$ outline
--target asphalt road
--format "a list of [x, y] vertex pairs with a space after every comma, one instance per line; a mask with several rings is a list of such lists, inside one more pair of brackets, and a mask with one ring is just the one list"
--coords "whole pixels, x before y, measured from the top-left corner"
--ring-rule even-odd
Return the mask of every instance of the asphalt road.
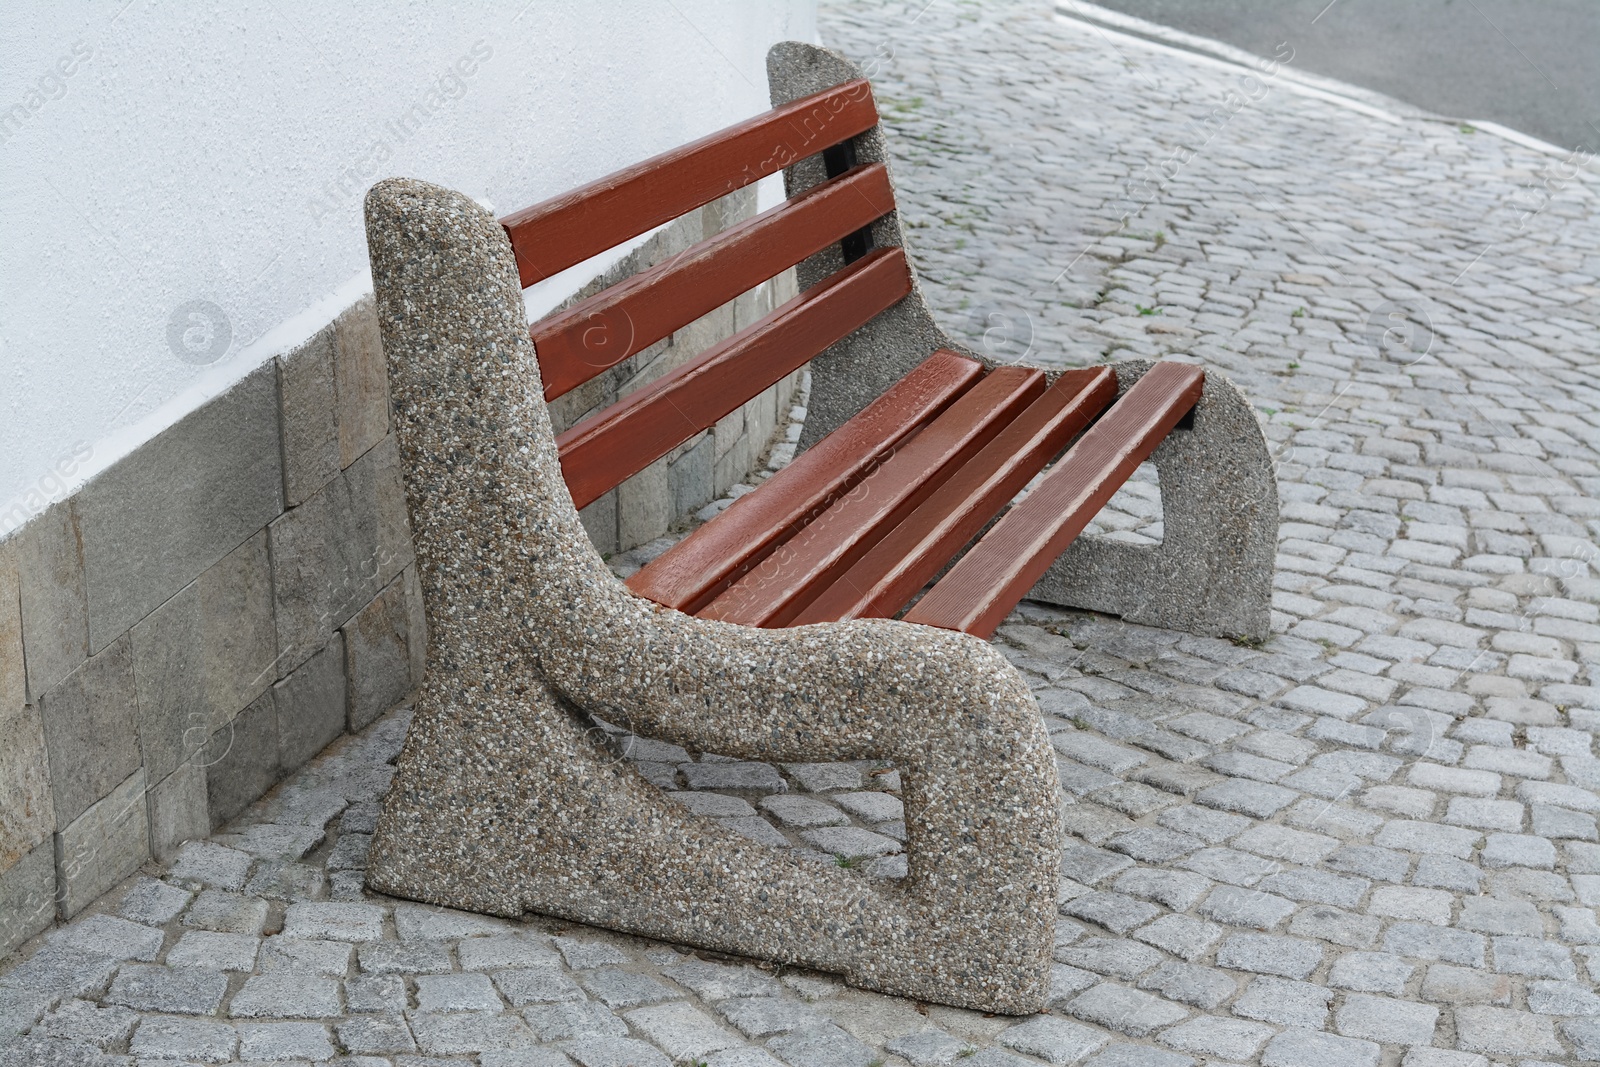
[[1295, 47], [1294, 66], [1380, 92], [1422, 108], [1462, 119], [1488, 119], [1566, 148], [1600, 151], [1600, 4], [1597, 0], [1333, 0], [1161, 0], [1093, 0], [1101, 6], [1267, 56], [1284, 40]]

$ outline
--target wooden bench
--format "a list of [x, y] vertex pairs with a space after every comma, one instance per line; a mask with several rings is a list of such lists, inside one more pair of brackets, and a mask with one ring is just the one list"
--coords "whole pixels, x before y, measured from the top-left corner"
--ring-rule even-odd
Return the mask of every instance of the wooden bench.
[[[1158, 362], [1133, 379], [1108, 367], [1064, 371], [996, 365], [933, 333], [903, 247], [870, 84], [858, 75], [801, 96], [766, 113], [503, 218], [524, 287], [539, 282], [748, 184], [788, 168], [788, 200], [531, 326], [547, 400], [554, 400], [769, 278], [801, 263], [804, 291], [772, 313], [559, 435], [556, 444], [574, 505], [583, 508], [813, 359], [856, 392], [854, 410], [786, 467], [627, 580], [633, 592], [699, 617], [770, 628], [905, 613], [906, 620], [987, 637], [1042, 579], [1127, 478], [1193, 415], [1206, 390], [1207, 373], [1192, 363]], [[1234, 597], [1253, 606], [1211, 621], [1168, 611], [1155, 621], [1264, 638], [1271, 544], [1257, 506], [1246, 537], [1254, 569], [1233, 565]], [[882, 377], [884, 365], [904, 364], [904, 373], [863, 397], [860, 382]], [[1230, 578], [1227, 561], [1212, 561], [1210, 581]], [[896, 317], [920, 311], [925, 320], [909, 331]], [[1265, 454], [1252, 420], [1243, 443]], [[1012, 501], [1041, 472], [1046, 472], [1021, 503]], [[801, 54], [813, 69], [826, 53]]]
[[[381, 181], [366, 196], [367, 244], [428, 635], [426, 675], [368, 855], [370, 889], [432, 904], [513, 917], [531, 911], [667, 941], [839, 973], [859, 987], [989, 1012], [1032, 1014], [1048, 1003], [1064, 837], [1056, 756], [1027, 679], [983, 639], [1020, 595], [1203, 632], [1264, 635], [1277, 506], [1266, 449], [1250, 406], [1221, 375], [1174, 363], [1062, 372], [996, 364], [949, 341], [926, 312], [904, 249], [869, 89], [842, 57], [789, 42], [768, 53], [777, 111], [499, 222], [468, 196], [409, 178]], [[887, 880], [763, 844], [688, 808], [596, 740], [595, 718], [695, 752], [772, 764], [883, 760], [904, 775], [907, 874]], [[799, 456], [787, 467], [622, 587], [593, 548], [576, 509], [809, 360], [813, 379]], [[782, 168], [789, 201], [533, 327], [529, 337], [523, 288]], [[535, 380], [553, 397], [793, 263], [802, 295], [704, 354], [558, 436]], [[1164, 511], [1160, 545], [1073, 537], [1143, 455], [1158, 468]], [[979, 538], [905, 615], [919, 626], [885, 619], [918, 593], [974, 536]], [[1043, 468], [1022, 504], [1006, 505]]]

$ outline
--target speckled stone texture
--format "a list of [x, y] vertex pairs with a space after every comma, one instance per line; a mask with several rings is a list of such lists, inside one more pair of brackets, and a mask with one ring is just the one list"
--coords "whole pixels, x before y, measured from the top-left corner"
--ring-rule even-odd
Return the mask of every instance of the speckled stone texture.
[[[694, 619], [632, 595], [611, 575], [583, 531], [560, 472], [510, 247], [496, 221], [463, 195], [411, 180], [390, 180], [367, 197], [368, 240], [430, 638], [425, 686], [373, 839], [367, 885], [402, 897], [506, 916], [537, 912], [684, 943], [835, 971], [861, 987], [1006, 1014], [1038, 1011], [1047, 991], [1062, 837], [1055, 759], [1034, 700], [1017, 672], [986, 643], [963, 635], [885, 620], [768, 631]], [[690, 749], [761, 761], [891, 760], [903, 775], [909, 874], [897, 885], [875, 885], [846, 870], [782, 855], [683, 809], [603, 747], [590, 715]]]
[[[1158, 472], [1165, 532], [1159, 545], [1128, 544], [1101, 537], [1080, 537], [1054, 564], [1029, 595], [1033, 600], [1117, 614], [1127, 621], [1214, 636], [1234, 636], [1263, 641], [1270, 633], [1270, 609], [1278, 527], [1278, 494], [1272, 459], [1254, 412], [1239, 388], [1210, 368], [1189, 427], [1175, 429], [1150, 457]], [[1147, 360], [1126, 360], [1116, 364], [1120, 392], [1124, 392], [1154, 364]]]
[[[1096, 538], [1079, 538], [1030, 592], [1029, 599], [1120, 615], [1129, 621], [1211, 635], [1263, 640], [1268, 636], [1278, 515], [1276, 483], [1266, 442], [1248, 401], [1220, 373], [1211, 368], [1189, 428], [1174, 432], [1152, 457], [1159, 475], [1166, 534], [1160, 546], [1132, 545]], [[812, 361], [813, 385], [801, 447], [807, 448], [866, 406], [935, 349], [946, 347], [993, 366], [1001, 362], [958, 343], [936, 324], [916, 282], [914, 265], [912, 294]], [[860, 68], [837, 52], [800, 42], [782, 42], [768, 52], [768, 72], [775, 107], [863, 75]], [[785, 171], [788, 194], [793, 197], [827, 178], [820, 156], [812, 156]], [[817, 254], [799, 267], [800, 287], [805, 290], [843, 266], [836, 246]], [[879, 162], [892, 169], [880, 126], [854, 139], [858, 163]], [[876, 222], [871, 233], [877, 247], [905, 247], [897, 211]], [[1148, 360], [1116, 363], [1120, 392], [1125, 392], [1149, 368]], [[1063, 368], [1040, 365], [1052, 381]]]

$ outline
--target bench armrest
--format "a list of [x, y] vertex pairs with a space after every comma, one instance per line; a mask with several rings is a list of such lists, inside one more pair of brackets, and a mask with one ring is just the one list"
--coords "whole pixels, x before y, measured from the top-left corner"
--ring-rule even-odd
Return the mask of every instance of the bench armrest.
[[[396, 428], [430, 637], [423, 692], [374, 843], [368, 884], [398, 895], [507, 914], [530, 908], [669, 939], [844, 971], [858, 985], [990, 1010], [1027, 1013], [1042, 1006], [1047, 986], [1062, 832], [1053, 751], [1026, 683], [988, 644], [965, 635], [881, 620], [764, 630], [692, 618], [630, 594], [607, 568], [587, 537], [563, 480], [510, 244], [496, 221], [462, 194], [400, 178], [377, 185], [367, 197], [368, 239]], [[690, 814], [590, 740], [577, 711], [696, 749], [756, 760], [891, 759], [904, 773], [909, 876], [897, 886], [876, 888], [847, 872], [777, 854]]]

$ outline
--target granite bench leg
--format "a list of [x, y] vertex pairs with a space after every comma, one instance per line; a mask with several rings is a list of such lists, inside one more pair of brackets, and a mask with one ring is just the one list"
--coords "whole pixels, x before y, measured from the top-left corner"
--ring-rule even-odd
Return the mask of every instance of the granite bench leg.
[[[399, 178], [378, 184], [367, 198], [368, 240], [430, 642], [422, 694], [375, 832], [367, 876], [371, 889], [413, 899], [509, 916], [530, 910], [673, 941], [836, 971], [860, 987], [990, 1011], [1025, 1014], [1043, 1007], [1048, 985], [1063, 831], [1054, 753], [1027, 684], [994, 648], [970, 636], [881, 619], [770, 631], [696, 619], [632, 595], [612, 576], [584, 531], [562, 477], [510, 246], [498, 223], [464, 195]], [[591, 715], [685, 747], [753, 760], [888, 759], [903, 772], [909, 874], [897, 885], [764, 847], [683, 808], [596, 741]]]
[[[1278, 496], [1271, 458], [1251, 407], [1237, 387], [1220, 375], [1210, 374], [1192, 416], [1192, 427], [1174, 430], [1150, 457], [1158, 473], [1163, 516], [1163, 541], [1158, 545], [1137, 545], [1094, 536], [1080, 537], [1059, 557], [1029, 595], [1031, 599], [1118, 615], [1127, 621], [1208, 635], [1263, 640], [1269, 636], [1271, 587], [1277, 540]], [[1125, 392], [1152, 364], [1146, 360], [1128, 360], [1116, 364], [1120, 392]]]
[[[1278, 505], [1272, 462], [1262, 431], [1242, 393], [1219, 373], [1210, 371], [1190, 428], [1173, 432], [1152, 456], [1160, 479], [1166, 537], [1160, 546], [1137, 546], [1094, 537], [1078, 538], [1029, 594], [1031, 599], [1118, 615], [1129, 621], [1211, 635], [1261, 640], [1269, 636], [1271, 581], [1276, 549]], [[905, 248], [913, 264], [913, 289], [905, 299], [812, 360], [812, 394], [800, 445], [804, 450], [848, 420], [936, 349], [947, 348], [994, 367], [1001, 363], [952, 340], [935, 322], [915, 281], [914, 250], [907, 247], [897, 211], [872, 225], [874, 246]], [[862, 71], [842, 55], [810, 44], [784, 41], [769, 50], [767, 63], [774, 107], [862, 76]], [[778, 146], [798, 161], [785, 170], [787, 194], [794, 197], [827, 178], [822, 158], [812, 155], [821, 145], [805, 143], [801, 131], [793, 144]], [[840, 249], [832, 246], [802, 263], [797, 274], [802, 291], [832, 274], [842, 263]], [[853, 139], [855, 162], [891, 165], [880, 125]], [[1149, 361], [1129, 360], [1115, 364], [1122, 393], [1148, 369]], [[1052, 379], [1060, 368], [1040, 366]]]

